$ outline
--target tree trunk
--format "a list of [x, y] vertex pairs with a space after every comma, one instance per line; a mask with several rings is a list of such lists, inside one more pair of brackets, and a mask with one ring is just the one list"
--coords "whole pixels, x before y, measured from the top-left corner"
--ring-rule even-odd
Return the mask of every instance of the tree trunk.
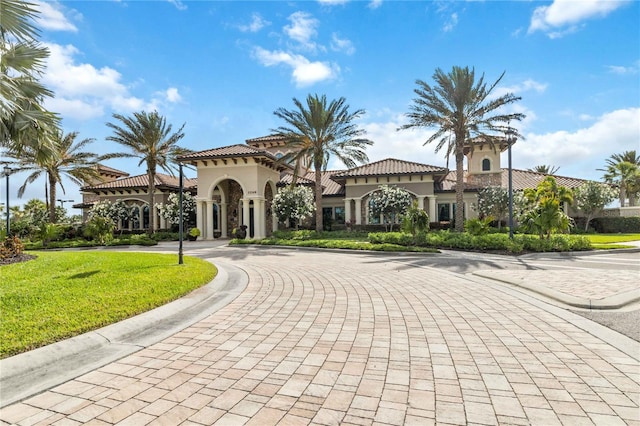
[[456, 148], [456, 201], [455, 224], [455, 232], [464, 232], [464, 200], [463, 196], [464, 192], [464, 163], [463, 144], [456, 142], [457, 147]]
[[149, 180], [148, 190], [149, 192], [149, 225], [148, 234], [151, 235], [155, 232], [155, 209], [154, 204], [155, 182], [155, 169], [150, 167], [147, 172]]
[[323, 232], [323, 219], [322, 200], [322, 196], [321, 173], [322, 165], [315, 164], [315, 187], [316, 209], [316, 232]]
[[625, 188], [621, 183], [619, 191], [620, 207], [624, 207], [625, 205], [626, 196], [626, 192]]
[[49, 173], [47, 173], [50, 188], [49, 193], [49, 219], [50, 223], [56, 223], [55, 200], [56, 202], [56, 182], [54, 177]]

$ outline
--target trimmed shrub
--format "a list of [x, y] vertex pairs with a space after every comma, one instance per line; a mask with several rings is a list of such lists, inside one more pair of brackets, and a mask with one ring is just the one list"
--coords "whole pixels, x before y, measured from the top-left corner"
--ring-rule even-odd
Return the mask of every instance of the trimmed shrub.
[[605, 217], [593, 219], [590, 224], [597, 232], [602, 233], [640, 233], [640, 217], [636, 216], [632, 217]]

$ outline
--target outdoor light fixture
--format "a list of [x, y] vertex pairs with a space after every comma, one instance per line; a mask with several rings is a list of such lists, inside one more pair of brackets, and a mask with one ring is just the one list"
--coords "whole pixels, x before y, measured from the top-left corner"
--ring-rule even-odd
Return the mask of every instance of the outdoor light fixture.
[[183, 240], [184, 236], [183, 211], [183, 167], [182, 163], [178, 163], [179, 167], [179, 229], [179, 249], [178, 253], [179, 261], [179, 265], [183, 264]]
[[10, 237], [10, 207], [9, 198], [10, 194], [9, 189], [9, 177], [12, 173], [17, 171], [17, 169], [13, 169], [5, 165], [3, 169], [3, 173], [6, 178], [6, 205], [5, 203], [6, 209], [6, 235]]
[[60, 207], [64, 208], [64, 203], [67, 202], [74, 202], [74, 200], [67, 200], [61, 199], [57, 199], [58, 202], [60, 202]]
[[508, 222], [509, 228], [509, 238], [513, 241], [513, 193], [512, 170], [512, 145], [516, 142], [516, 138], [512, 129], [509, 127], [507, 131], [508, 155], [508, 180], [509, 214]]

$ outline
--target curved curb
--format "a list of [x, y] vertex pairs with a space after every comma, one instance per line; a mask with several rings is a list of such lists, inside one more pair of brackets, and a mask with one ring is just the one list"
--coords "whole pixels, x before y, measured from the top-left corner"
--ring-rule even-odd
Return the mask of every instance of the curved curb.
[[167, 304], [136, 316], [102, 328], [12, 357], [0, 360], [0, 407], [17, 402], [82, 375], [158, 342], [180, 331], [217, 311], [235, 299], [247, 286], [248, 278], [244, 271], [232, 265], [216, 260], [215, 264], [218, 269], [218, 275], [210, 283], [193, 291], [185, 296]]
[[640, 291], [636, 289], [621, 293], [601, 299], [592, 299], [570, 295], [542, 286], [529, 284], [524, 282], [517, 282], [494, 277], [490, 273], [476, 272], [471, 272], [472, 275], [522, 288], [549, 298], [569, 306], [578, 308], [600, 310], [609, 310], [618, 309], [636, 302], [640, 301]]

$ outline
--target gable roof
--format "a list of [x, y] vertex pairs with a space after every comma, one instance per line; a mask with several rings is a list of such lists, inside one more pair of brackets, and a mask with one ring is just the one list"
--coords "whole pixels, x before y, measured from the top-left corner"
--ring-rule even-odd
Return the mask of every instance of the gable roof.
[[[321, 185], [323, 189], [322, 196], [340, 196], [345, 194], [345, 190], [344, 186], [332, 179], [335, 174], [343, 172], [345, 170], [330, 170], [321, 172]], [[309, 171], [305, 175], [297, 177], [297, 184], [307, 186], [315, 186], [315, 171]], [[281, 174], [280, 181], [278, 182], [278, 186], [283, 186], [290, 185], [294, 174], [287, 172]]]
[[[138, 188], [147, 189], [149, 182], [148, 175], [144, 174], [120, 179], [112, 181], [89, 186], [82, 187], [81, 190], [88, 191], [116, 189], [125, 189]], [[158, 173], [155, 177], [155, 186], [159, 188], [179, 189], [179, 178], [172, 176]], [[189, 179], [185, 178], [183, 183], [185, 188], [195, 188], [197, 185], [197, 179]]]
[[342, 179], [350, 177], [388, 176], [416, 174], [444, 174], [448, 172], [448, 169], [424, 164], [390, 158], [386, 159], [364, 165], [337, 173], [332, 177], [335, 179]]
[[253, 158], [260, 162], [270, 166], [280, 171], [292, 168], [289, 165], [281, 162], [274, 155], [267, 151], [244, 144], [237, 144], [196, 152], [189, 153], [178, 157], [179, 161], [193, 162], [199, 160], [221, 160], [243, 158]]
[[119, 177], [123, 177], [130, 176], [130, 174], [126, 172], [110, 167], [100, 163], [96, 165], [97, 170], [102, 174], [110, 175]]
[[[588, 181], [583, 179], [569, 177], [545, 174], [527, 170], [516, 169], [512, 169], [512, 179], [513, 191], [519, 191], [528, 188], [536, 188], [539, 183], [547, 176], [551, 176], [555, 178], [558, 185], [573, 189]], [[442, 181], [442, 187], [438, 191], [455, 191], [456, 181], [456, 171], [450, 171]], [[478, 191], [484, 187], [468, 183], [468, 172], [464, 170], [465, 191]], [[501, 187], [508, 188], [508, 168], [501, 168]]]
[[[588, 180], [562, 176], [545, 174], [537, 172], [526, 170], [512, 169], [512, 182], [514, 190], [522, 190], [526, 188], [536, 188], [539, 183], [547, 176], [551, 176], [555, 178], [558, 185], [573, 189], [585, 183]], [[502, 186], [506, 188], [508, 185], [508, 169], [504, 168], [502, 169]]]

